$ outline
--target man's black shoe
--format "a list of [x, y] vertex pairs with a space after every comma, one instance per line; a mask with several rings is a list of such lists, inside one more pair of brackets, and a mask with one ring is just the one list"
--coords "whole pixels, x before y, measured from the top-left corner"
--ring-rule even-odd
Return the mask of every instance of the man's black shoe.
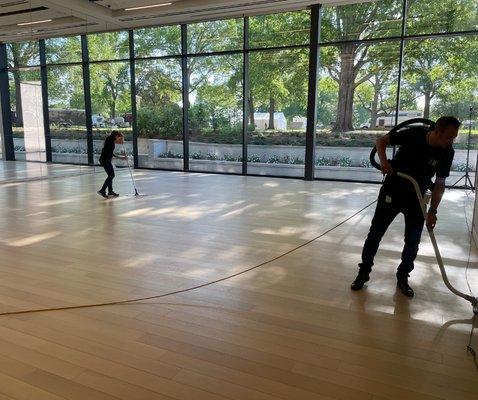
[[120, 195], [114, 192], [110, 192], [109, 191], [108, 196], [117, 197]]
[[354, 281], [351, 285], [351, 289], [355, 291], [361, 290], [366, 282], [369, 281], [369, 274], [365, 274], [360, 272], [359, 273]]
[[100, 191], [97, 192], [99, 195], [107, 199], [108, 197], [105, 192], [100, 190]]
[[414, 292], [412, 288], [409, 286], [407, 277], [397, 277], [397, 286], [401, 292], [403, 294], [408, 297], [412, 297], [414, 296]]

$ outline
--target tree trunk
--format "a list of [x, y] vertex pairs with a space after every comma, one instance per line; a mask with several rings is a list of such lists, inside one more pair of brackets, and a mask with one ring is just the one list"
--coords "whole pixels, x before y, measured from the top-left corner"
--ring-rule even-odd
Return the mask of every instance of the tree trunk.
[[432, 96], [430, 92], [425, 92], [424, 94], [425, 100], [424, 107], [423, 118], [427, 118], [428, 119], [430, 115], [430, 105]]
[[354, 87], [355, 80], [354, 61], [356, 46], [355, 44], [346, 44], [342, 46], [340, 56], [340, 64], [341, 66], [339, 78], [339, 88], [337, 114], [336, 122], [334, 127], [334, 131], [343, 132], [353, 130], [352, 118], [353, 116], [353, 100], [355, 88]]
[[21, 85], [21, 79], [20, 75], [18, 71], [13, 71], [14, 82], [15, 88], [15, 96], [16, 118], [16, 122], [17, 126], [19, 126], [23, 127], [23, 110], [22, 106]]
[[269, 123], [267, 129], [272, 130], [276, 129], [275, 128], [274, 120], [275, 112], [275, 99], [272, 97], [270, 97], [269, 110]]
[[381, 86], [378, 75], [377, 73], [375, 77], [374, 88], [374, 96], [371, 107], [371, 109], [370, 128], [376, 128], [378, 111], [379, 96], [380, 92]]
[[251, 125], [254, 126], [255, 126], [254, 107], [254, 102], [252, 94], [249, 97], [248, 101], [249, 113], [249, 120]]

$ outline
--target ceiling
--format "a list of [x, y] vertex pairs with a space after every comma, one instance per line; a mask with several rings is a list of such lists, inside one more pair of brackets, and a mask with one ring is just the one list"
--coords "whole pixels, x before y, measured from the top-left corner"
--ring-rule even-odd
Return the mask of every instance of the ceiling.
[[[26, 41], [25, 40], [131, 28], [158, 25], [181, 23], [230, 17], [238, 17], [246, 15], [253, 15], [291, 10], [302, 9], [318, 2], [317, 0], [221, 0], [217, 1], [207, 0], [0, 0], [0, 42]], [[323, 0], [321, 4], [341, 4], [359, 2], [356, 0]], [[125, 10], [129, 8], [160, 4], [163, 3], [172, 3], [168, 5], [132, 10]]]

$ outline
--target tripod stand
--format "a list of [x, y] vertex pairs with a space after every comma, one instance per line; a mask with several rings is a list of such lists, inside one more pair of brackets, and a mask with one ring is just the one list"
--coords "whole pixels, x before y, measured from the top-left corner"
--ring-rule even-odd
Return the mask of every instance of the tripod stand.
[[[467, 154], [466, 161], [465, 174], [456, 181], [451, 187], [463, 189], [470, 189], [473, 191], [476, 189], [470, 177], [469, 171], [470, 167], [469, 164], [469, 160], [471, 140], [472, 119], [473, 113], [473, 108], [474, 107], [470, 106], [469, 115], [469, 129], [467, 141]], [[458, 183], [464, 179], [464, 185], [457, 186]]]

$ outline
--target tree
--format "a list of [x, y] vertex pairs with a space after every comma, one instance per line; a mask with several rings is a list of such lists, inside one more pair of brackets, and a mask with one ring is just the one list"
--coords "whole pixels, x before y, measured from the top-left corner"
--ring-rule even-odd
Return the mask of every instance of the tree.
[[[12, 74], [14, 82], [15, 94], [14, 104], [16, 109], [16, 121], [18, 126], [23, 126], [23, 112], [21, 92], [21, 72], [19, 68], [27, 66], [31, 64], [38, 64], [40, 63], [35, 61], [39, 56], [39, 49], [37, 41], [29, 41], [31, 42], [14, 43], [8, 44], [8, 52], [10, 56], [8, 60], [8, 66], [9, 70]], [[27, 71], [24, 74], [25, 76], [33, 75]]]
[[[286, 50], [282, 51], [271, 51], [255, 52], [250, 54], [250, 83], [248, 100], [250, 124], [254, 126], [254, 110], [265, 109], [269, 115], [268, 129], [275, 129], [274, 115], [277, 109], [287, 108], [299, 103], [306, 104], [308, 64], [308, 52], [301, 50]], [[307, 11], [253, 17], [250, 21], [250, 27], [251, 47], [257, 47], [307, 43], [309, 39], [310, 15]]]
[[[102, 113], [107, 113], [110, 118], [115, 118], [119, 107], [124, 112], [130, 111], [129, 86], [129, 63], [125, 62], [117, 62], [111, 61], [92, 64], [90, 66], [92, 108]], [[89, 49], [92, 59], [113, 60], [121, 56], [117, 50], [127, 48], [128, 42], [128, 35], [124, 32], [113, 32], [109, 33], [92, 35], [88, 38]]]
[[[379, 1], [325, 8], [322, 23], [322, 31], [325, 40], [358, 40], [381, 36], [386, 37], [396, 33], [400, 26], [400, 11], [401, 3], [394, 0]], [[372, 52], [369, 52], [370, 42], [350, 42], [334, 47], [325, 48], [321, 60], [332, 78], [336, 80], [339, 85], [337, 113], [334, 129], [338, 131], [344, 131], [353, 130], [353, 112], [354, 94], [357, 87], [374, 76], [375, 71], [371, 70], [366, 73], [361, 73], [362, 68], [371, 60]]]
[[[370, 46], [369, 51], [370, 55], [369, 60], [358, 73], [358, 79], [359, 83], [355, 88], [355, 95], [354, 102], [359, 104], [360, 107], [367, 111], [370, 116], [370, 128], [375, 128], [377, 124], [377, 119], [379, 116], [388, 115], [395, 109], [397, 85], [399, 49], [397, 44], [386, 43]], [[367, 78], [364, 82], [362, 76]]]

